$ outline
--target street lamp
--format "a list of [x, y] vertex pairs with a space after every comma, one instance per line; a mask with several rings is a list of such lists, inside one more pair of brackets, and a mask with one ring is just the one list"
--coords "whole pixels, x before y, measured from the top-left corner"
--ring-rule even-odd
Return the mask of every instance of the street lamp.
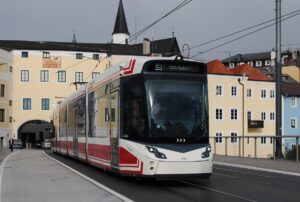
[[184, 45], [183, 43], [182, 50], [183, 51], [187, 50], [183, 48], [186, 46], [187, 47], [188, 53], [188, 57], [187, 55], [188, 59], [190, 55], [190, 46], [189, 45], [185, 43]]

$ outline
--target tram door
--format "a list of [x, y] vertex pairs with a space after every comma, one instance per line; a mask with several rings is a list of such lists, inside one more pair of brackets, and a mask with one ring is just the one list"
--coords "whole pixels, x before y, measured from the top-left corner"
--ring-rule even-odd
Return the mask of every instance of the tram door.
[[110, 131], [111, 151], [111, 159], [112, 167], [117, 168], [119, 163], [119, 151], [118, 153], [119, 143], [118, 139], [119, 137], [119, 89], [115, 89], [111, 92], [110, 99]]

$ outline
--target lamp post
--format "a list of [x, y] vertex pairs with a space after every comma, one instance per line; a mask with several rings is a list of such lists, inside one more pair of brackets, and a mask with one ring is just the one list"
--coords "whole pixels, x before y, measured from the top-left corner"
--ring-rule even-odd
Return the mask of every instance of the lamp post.
[[276, 152], [275, 154], [277, 158], [282, 158], [283, 156], [281, 148], [282, 146], [282, 110], [281, 91], [282, 73], [281, 54], [281, 0], [276, 0]]
[[190, 55], [190, 46], [189, 45], [185, 43], [184, 45], [183, 43], [182, 50], [183, 51], [187, 50], [183, 48], [187, 47], [188, 53], [188, 57], [187, 55], [188, 59]]

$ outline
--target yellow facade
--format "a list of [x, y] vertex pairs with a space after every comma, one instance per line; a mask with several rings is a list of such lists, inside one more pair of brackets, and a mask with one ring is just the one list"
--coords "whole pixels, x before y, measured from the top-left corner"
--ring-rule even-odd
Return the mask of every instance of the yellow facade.
[[300, 68], [294, 65], [295, 66], [283, 66], [282, 69], [282, 73], [285, 74], [289, 75], [291, 77], [298, 82], [300, 82]]
[[[251, 81], [247, 79], [247, 77], [227, 75], [216, 75], [210, 74], [208, 78], [209, 109], [210, 141], [213, 153], [220, 155], [238, 156], [264, 158], [269, 158], [273, 156], [273, 143], [271, 143], [270, 138], [263, 138], [266, 136], [275, 136], [275, 82], [259, 81]], [[263, 119], [264, 125], [263, 127], [255, 128], [250, 128], [248, 125], [248, 116], [250, 116], [251, 120], [260, 121]], [[221, 86], [221, 93], [218, 91], [217, 86]], [[262, 91], [264, 91], [266, 96], [262, 97]], [[220, 119], [220, 109], [223, 112]], [[223, 137], [215, 139], [216, 136]], [[255, 146], [255, 136], [257, 136]], [[252, 115], [248, 114], [249, 111]]]
[[0, 118], [0, 146], [8, 145], [8, 141], [11, 133], [11, 107], [9, 103], [10, 103], [11, 96], [10, 92], [11, 80], [11, 74], [9, 68], [9, 64], [1, 58], [0, 63], [0, 84], [1, 88], [0, 91], [1, 91], [0, 96], [0, 111], [1, 109]]
[[[74, 83], [75, 81], [75, 72], [79, 72], [83, 74], [83, 81], [90, 81], [92, 78], [92, 72], [102, 72], [107, 66], [106, 54], [99, 53], [56, 51], [42, 51], [17, 50], [10, 52], [13, 56], [13, 72], [12, 99], [13, 103], [12, 114], [13, 119], [12, 128], [12, 138], [18, 138], [18, 129], [25, 123], [32, 120], [40, 120], [50, 122], [53, 110], [54, 110], [58, 102], [62, 100], [76, 90]], [[45, 63], [44, 53], [50, 54], [50, 57], [58, 58], [58, 64]], [[23, 105], [23, 98], [31, 98], [31, 110], [24, 110]], [[58, 82], [58, 71], [66, 71], [66, 82]], [[49, 99], [49, 110], [42, 110], [41, 105], [41, 100], [43, 99]], [[42, 82], [41, 78], [42, 70], [48, 71], [48, 82]], [[99, 54], [99, 60], [93, 60], [93, 54]], [[79, 53], [83, 55], [82, 59], [76, 59], [76, 54]], [[22, 70], [27, 72], [22, 81], [21, 72]], [[22, 52], [28, 52], [28, 57], [22, 57]]]

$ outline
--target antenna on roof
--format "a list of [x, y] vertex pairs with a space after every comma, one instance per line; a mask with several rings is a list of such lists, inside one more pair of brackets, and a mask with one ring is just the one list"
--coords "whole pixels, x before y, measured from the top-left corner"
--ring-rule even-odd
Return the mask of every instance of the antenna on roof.
[[73, 30], [73, 36], [72, 43], [76, 44], [77, 43], [75, 30]]
[[175, 36], [175, 31], [173, 30], [175, 30], [173, 25], [172, 28], [172, 38], [176, 37]]

